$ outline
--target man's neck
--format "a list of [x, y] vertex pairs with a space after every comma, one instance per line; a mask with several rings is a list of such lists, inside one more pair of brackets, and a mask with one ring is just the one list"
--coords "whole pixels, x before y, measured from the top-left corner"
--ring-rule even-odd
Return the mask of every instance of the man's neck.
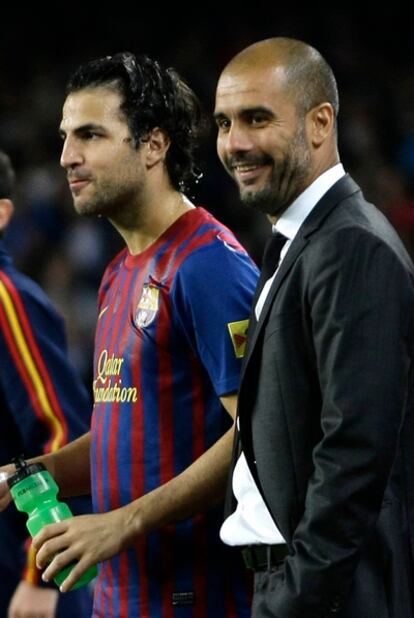
[[131, 254], [136, 255], [142, 252], [152, 244], [183, 214], [194, 207], [190, 201], [181, 193], [173, 189], [163, 192], [154, 201], [147, 200], [146, 204], [140, 204], [136, 210], [139, 212], [135, 220], [128, 221], [127, 223], [116, 220], [110, 219], [111, 222], [123, 238]]

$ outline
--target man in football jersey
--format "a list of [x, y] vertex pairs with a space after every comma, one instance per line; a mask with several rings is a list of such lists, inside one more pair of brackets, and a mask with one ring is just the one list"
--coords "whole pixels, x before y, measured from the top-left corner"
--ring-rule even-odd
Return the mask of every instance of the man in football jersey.
[[[0, 454], [0, 463], [4, 464], [23, 453], [27, 457], [55, 450], [86, 431], [90, 422], [91, 404], [86, 390], [67, 357], [63, 321], [39, 286], [16, 269], [4, 244], [3, 235], [13, 214], [14, 208], [12, 198], [15, 176], [9, 157], [0, 150]], [[44, 584], [35, 563], [35, 553], [27, 541], [26, 517], [19, 513], [13, 505], [0, 515], [0, 617], [28, 618], [34, 614], [40, 618], [69, 618], [88, 615], [91, 610], [91, 593], [86, 589], [79, 589], [67, 595], [60, 595], [54, 584]], [[90, 509], [89, 501], [84, 499], [76, 505], [83, 513]]]
[[198, 175], [193, 158], [201, 119], [197, 98], [172, 69], [165, 70], [148, 58], [125, 53], [93, 61], [81, 66], [70, 79], [60, 127], [63, 143], [62, 162], [78, 214], [106, 216], [124, 239], [126, 246], [107, 268], [100, 287], [93, 384], [95, 404], [90, 432], [57, 454], [42, 458], [67, 496], [92, 489], [95, 514], [49, 526], [36, 537], [37, 561], [48, 581], [67, 563], [79, 561], [61, 587], [66, 592], [90, 565], [100, 563], [94, 603], [94, 616], [205, 617], [249, 616], [249, 593], [237, 555], [220, 544], [218, 534], [231, 450], [237, 387], [257, 269], [231, 233], [202, 208], [195, 208], [184, 194], [189, 182]]

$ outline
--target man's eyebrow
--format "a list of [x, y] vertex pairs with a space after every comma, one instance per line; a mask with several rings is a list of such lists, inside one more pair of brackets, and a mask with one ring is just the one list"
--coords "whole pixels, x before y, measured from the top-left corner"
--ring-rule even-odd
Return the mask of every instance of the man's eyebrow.
[[[261, 113], [270, 116], [274, 116], [274, 112], [267, 107], [263, 106], [254, 106], [242, 108], [237, 111], [237, 116], [245, 116], [250, 115], [256, 113]], [[216, 120], [218, 119], [227, 118], [227, 114], [223, 112], [218, 111], [213, 114], [213, 118]]]
[[[104, 126], [96, 123], [86, 123], [82, 125], [81, 125], [73, 130], [74, 135], [80, 135], [86, 132], [96, 130], [104, 130]], [[59, 129], [59, 133], [62, 137], [66, 135], [66, 131], [61, 127]]]
[[222, 119], [227, 117], [226, 114], [225, 114], [221, 112], [215, 112], [213, 115], [214, 120], [217, 120]]
[[273, 116], [274, 112], [270, 109], [268, 107], [262, 106], [251, 106], [253, 107], [248, 107], [241, 110], [240, 110], [239, 114], [244, 116], [253, 114], [258, 113], [265, 114], [263, 115]]

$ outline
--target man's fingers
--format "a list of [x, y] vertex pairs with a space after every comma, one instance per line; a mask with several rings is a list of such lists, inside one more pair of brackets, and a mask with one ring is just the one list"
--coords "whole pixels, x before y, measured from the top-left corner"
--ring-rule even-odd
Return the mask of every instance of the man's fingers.
[[90, 566], [86, 562], [82, 560], [78, 562], [74, 562], [73, 568], [71, 570], [69, 574], [63, 582], [60, 587], [60, 591], [64, 593], [70, 591], [73, 586], [87, 570]]
[[46, 541], [55, 537], [57, 538], [61, 535], [67, 531], [67, 523], [65, 519], [64, 521], [53, 524], [48, 525], [43, 528], [32, 540], [32, 544], [35, 550], [38, 551]]
[[36, 562], [39, 568], [46, 566], [41, 578], [45, 581], [50, 581], [55, 577], [68, 565], [75, 560], [75, 558], [72, 551], [68, 550], [64, 550], [54, 554], [53, 558], [49, 554], [49, 559], [46, 558], [46, 564], [44, 557], [41, 558], [41, 567], [37, 558]]

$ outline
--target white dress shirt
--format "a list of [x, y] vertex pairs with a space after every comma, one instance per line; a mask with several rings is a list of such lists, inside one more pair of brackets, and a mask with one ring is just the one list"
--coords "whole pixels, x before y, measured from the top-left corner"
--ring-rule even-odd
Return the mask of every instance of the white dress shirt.
[[[249, 469], [245, 457], [242, 452], [234, 469], [232, 486], [234, 495], [237, 501], [237, 509], [224, 522], [220, 531], [220, 536], [223, 542], [229, 545], [276, 544], [281, 544], [285, 542], [262, 498]], [[345, 174], [342, 164], [337, 164], [318, 177], [289, 207], [281, 216], [273, 227], [273, 232], [278, 231], [288, 239], [282, 249], [278, 266], [274, 274], [265, 284], [255, 307], [256, 320], [258, 320], [276, 273], [300, 227], [313, 208], [328, 190]]]

